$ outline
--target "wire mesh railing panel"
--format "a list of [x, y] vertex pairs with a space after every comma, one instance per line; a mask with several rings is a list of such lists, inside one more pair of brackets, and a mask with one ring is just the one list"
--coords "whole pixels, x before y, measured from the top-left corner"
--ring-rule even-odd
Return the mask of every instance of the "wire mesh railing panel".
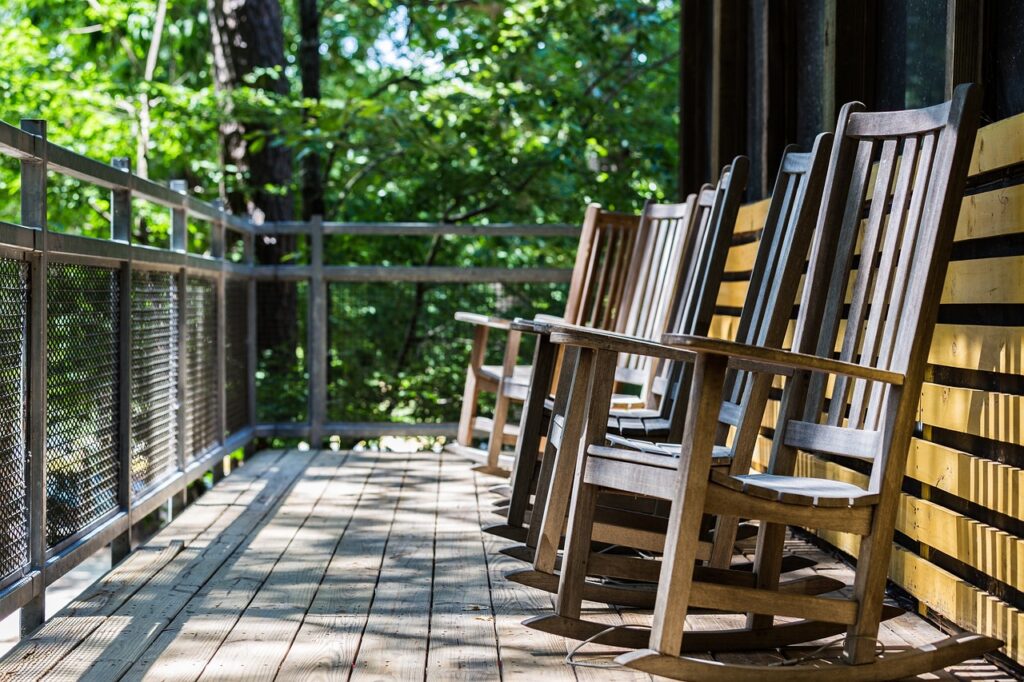
[[308, 284], [303, 282], [269, 281], [257, 283], [257, 347], [258, 351], [257, 388], [258, 421], [265, 423], [306, 421], [308, 412], [309, 378], [307, 355]]
[[217, 392], [217, 286], [215, 280], [189, 276], [187, 280], [187, 316], [186, 419], [186, 437], [185, 448], [186, 458], [190, 459], [206, 451], [218, 443], [219, 439], [218, 429], [219, 403]]
[[47, 519], [47, 543], [52, 546], [72, 536], [117, 507], [119, 403], [119, 301], [118, 270], [65, 263], [50, 263], [47, 275], [47, 336], [47, 454], [46, 461]]
[[235, 433], [250, 424], [251, 418], [249, 407], [249, 375], [247, 346], [248, 326], [249, 282], [243, 279], [228, 279], [225, 283], [225, 374], [226, 391], [225, 427], [228, 434]]
[[[539, 312], [559, 314], [564, 307], [566, 285], [545, 283], [511, 284], [357, 283], [331, 283], [328, 289], [328, 421], [450, 422], [458, 420], [466, 365], [472, 340], [472, 327], [454, 320], [454, 313], [461, 310], [483, 312], [510, 318], [518, 316], [530, 317]], [[494, 334], [494, 350], [498, 350], [503, 335]], [[489, 362], [500, 363], [501, 356], [492, 351]], [[528, 339], [524, 339], [523, 356], [529, 356]]]
[[0, 454], [0, 581], [28, 564], [28, 514], [26, 481], [27, 459], [27, 413], [26, 409], [27, 355], [28, 268], [26, 263], [9, 259], [0, 259], [0, 347], [3, 351], [0, 355]]
[[177, 435], [178, 311], [178, 291], [176, 274], [135, 270], [132, 272], [131, 311], [132, 338], [131, 427], [131, 477], [133, 493], [138, 494], [177, 470]]

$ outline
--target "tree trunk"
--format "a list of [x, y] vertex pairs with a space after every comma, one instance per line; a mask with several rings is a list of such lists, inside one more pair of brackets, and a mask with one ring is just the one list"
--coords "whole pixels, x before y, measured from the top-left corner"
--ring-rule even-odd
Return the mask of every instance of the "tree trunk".
[[[251, 85], [244, 79], [259, 68], [279, 68], [278, 77], [264, 76], [258, 79], [254, 86], [280, 94], [287, 94], [289, 87], [284, 75], [285, 57], [281, 6], [278, 0], [208, 0], [216, 88], [223, 93]], [[274, 132], [266, 121], [234, 119], [229, 103], [220, 131], [222, 164], [237, 167], [246, 180], [241, 186], [230, 188], [222, 187], [222, 194], [234, 213], [251, 215], [255, 222], [291, 220], [293, 216], [293, 197], [286, 190], [292, 179], [292, 159], [290, 150], [273, 138]], [[294, 347], [296, 339], [296, 289], [294, 283], [260, 283], [258, 306], [258, 345], [260, 349]], [[256, 238], [256, 256], [259, 263], [276, 264], [295, 249], [295, 237], [280, 235], [274, 238]]]
[[[320, 81], [321, 66], [319, 29], [320, 17], [317, 0], [296, 0], [299, 20], [300, 38], [298, 57], [302, 94], [304, 99], [319, 101], [321, 96]], [[308, 220], [315, 215], [323, 216], [325, 211], [323, 182], [320, 155], [314, 151], [303, 156], [301, 170], [301, 187], [302, 215], [304, 220]], [[305, 119], [305, 123], [308, 128], [316, 127], [316, 120], [307, 109]]]

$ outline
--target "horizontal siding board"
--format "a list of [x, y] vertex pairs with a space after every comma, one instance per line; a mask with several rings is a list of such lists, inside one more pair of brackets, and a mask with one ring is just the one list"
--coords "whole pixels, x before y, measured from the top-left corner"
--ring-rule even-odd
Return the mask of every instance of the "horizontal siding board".
[[920, 482], [956, 496], [971, 503], [1017, 520], [1024, 520], [1024, 470], [923, 440], [914, 439], [908, 458], [907, 475]]
[[1017, 445], [1024, 445], [1024, 397], [1010, 394], [937, 385], [927, 383], [923, 386], [918, 420], [929, 425]]
[[1016, 185], [973, 195], [966, 197], [962, 205], [955, 238], [961, 240], [1001, 236], [1024, 232], [1024, 185]]
[[969, 173], [975, 175], [1011, 166], [1024, 160], [1024, 113], [979, 128]]
[[951, 262], [942, 294], [942, 304], [1024, 304], [1024, 256], [1005, 257]]
[[1009, 327], [939, 324], [936, 328], [928, 359], [931, 364], [973, 370], [1004, 373], [1021, 374], [1024, 370], [1024, 326]]

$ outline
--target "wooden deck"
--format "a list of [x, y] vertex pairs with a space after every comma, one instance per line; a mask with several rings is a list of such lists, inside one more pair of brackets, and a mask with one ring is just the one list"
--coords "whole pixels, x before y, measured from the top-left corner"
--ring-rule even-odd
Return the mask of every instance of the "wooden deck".
[[[522, 620], [550, 609], [550, 597], [502, 580], [503, 572], [522, 565], [496, 552], [505, 542], [480, 532], [481, 524], [494, 521], [488, 489], [496, 480], [473, 473], [463, 459], [432, 453], [266, 451], [217, 485], [171, 524], [0, 661], [0, 679], [120, 680], [305, 679], [635, 680], [651, 678], [622, 669], [571, 668], [563, 661], [570, 643], [520, 626]], [[882, 637], [889, 648], [939, 639], [941, 634], [913, 615], [905, 615], [887, 624]], [[940, 674], [930, 679], [1011, 680], [980, 660]], [[589, 609], [612, 623], [645, 623], [645, 614], [615, 611], [594, 603]], [[822, 572], [848, 578], [849, 570], [811, 547], [793, 543], [798, 550], [817, 552]]]

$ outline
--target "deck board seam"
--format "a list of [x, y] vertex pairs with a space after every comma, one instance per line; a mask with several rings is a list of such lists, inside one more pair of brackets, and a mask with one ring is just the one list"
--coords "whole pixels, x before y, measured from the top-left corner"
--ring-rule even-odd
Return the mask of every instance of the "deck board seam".
[[499, 678], [499, 682], [504, 682], [505, 677], [502, 652], [501, 648], [502, 642], [497, 622], [497, 612], [494, 600], [494, 587], [491, 574], [491, 560], [487, 550], [487, 544], [485, 535], [482, 530], [485, 525], [482, 513], [483, 503], [480, 497], [481, 475], [475, 471], [471, 472], [474, 499], [476, 504], [476, 510], [477, 526], [481, 529], [478, 533], [480, 546], [481, 546], [488, 588], [488, 594], [492, 628], [495, 638]]
[[407, 457], [405, 466], [402, 471], [400, 486], [394, 497], [391, 519], [388, 526], [388, 534], [382, 548], [381, 559], [373, 589], [368, 603], [362, 625], [352, 657], [351, 665], [347, 679], [351, 680], [354, 675], [359, 661], [368, 627], [373, 614], [373, 608], [377, 600], [377, 595], [384, 572], [384, 566], [399, 508], [409, 480], [409, 464], [412, 457]]

